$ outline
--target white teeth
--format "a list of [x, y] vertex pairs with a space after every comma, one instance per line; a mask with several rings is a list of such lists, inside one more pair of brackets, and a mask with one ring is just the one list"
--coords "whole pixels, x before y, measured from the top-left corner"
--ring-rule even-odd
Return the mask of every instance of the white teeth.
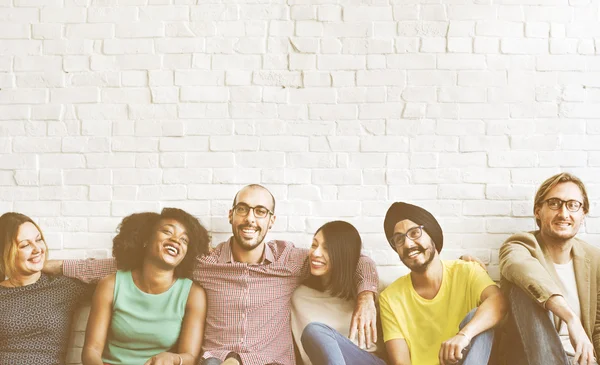
[[312, 264], [316, 266], [323, 266], [326, 264], [318, 261], [311, 261]]
[[178, 252], [179, 252], [177, 248], [171, 245], [167, 245], [165, 246], [167, 250], [170, 254], [174, 256], [178, 254]]
[[408, 257], [413, 258], [411, 257], [416, 257], [420, 252], [421, 251], [413, 251], [409, 253], [408, 256]]

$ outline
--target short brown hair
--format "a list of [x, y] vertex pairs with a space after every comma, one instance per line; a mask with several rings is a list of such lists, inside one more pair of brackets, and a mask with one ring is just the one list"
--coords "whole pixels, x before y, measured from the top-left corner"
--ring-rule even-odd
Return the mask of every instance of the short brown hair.
[[23, 224], [28, 222], [33, 224], [38, 230], [46, 248], [46, 258], [48, 253], [48, 248], [41, 230], [37, 224], [29, 217], [23, 214], [14, 212], [9, 212], [0, 216], [0, 251], [2, 255], [2, 259], [0, 262], [0, 281], [3, 281], [5, 276], [11, 277], [14, 273], [16, 269], [15, 264], [15, 260], [17, 255], [18, 249], [16, 240], [19, 232], [19, 227]]
[[165, 219], [174, 219], [183, 225], [186, 229], [189, 240], [188, 250], [183, 260], [175, 269], [175, 276], [179, 277], [192, 278], [193, 270], [198, 256], [208, 253], [210, 240], [207, 230], [201, 224], [195, 217], [183, 210], [175, 208], [164, 208], [160, 214], [152, 212], [135, 213], [128, 216], [123, 219], [118, 228], [118, 234], [113, 240], [113, 247], [112, 251], [117, 263], [118, 270], [130, 270], [138, 268], [143, 264], [144, 256], [144, 245], [150, 238], [155, 231], [160, 220]]
[[[577, 185], [582, 193], [583, 199], [583, 210], [586, 215], [589, 211], [589, 201], [586, 189], [582, 181], [577, 177], [567, 172], [563, 172], [555, 175], [549, 178], [542, 183], [538, 189], [535, 196], [534, 203], [534, 216], [536, 208], [543, 204], [545, 196], [556, 186], [561, 183], [571, 182]], [[540, 222], [536, 217], [536, 224], [540, 227]]]

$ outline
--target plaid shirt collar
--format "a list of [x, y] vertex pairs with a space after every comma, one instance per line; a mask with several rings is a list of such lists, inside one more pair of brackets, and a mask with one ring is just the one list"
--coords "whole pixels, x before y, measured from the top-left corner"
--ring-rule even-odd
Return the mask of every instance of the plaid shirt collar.
[[[233, 242], [234, 237], [232, 237], [223, 245], [218, 261], [220, 263], [232, 263], [236, 262], [233, 257], [232, 252], [231, 246]], [[271, 263], [275, 261], [274, 256], [272, 249], [268, 243], [264, 243], [264, 251], [262, 257], [262, 261], [259, 263], [262, 265]]]

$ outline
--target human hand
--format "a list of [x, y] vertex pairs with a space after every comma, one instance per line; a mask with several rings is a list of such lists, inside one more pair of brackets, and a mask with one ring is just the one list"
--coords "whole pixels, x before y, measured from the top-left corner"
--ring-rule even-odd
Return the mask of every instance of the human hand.
[[463, 358], [463, 350], [470, 344], [471, 339], [462, 334], [458, 334], [442, 343], [439, 353], [439, 357], [440, 365], [452, 365], [456, 363]]
[[173, 353], [167, 352], [163, 352], [154, 356], [145, 362], [144, 365], [182, 365], [182, 359], [180, 355]]
[[356, 344], [362, 349], [369, 348], [377, 341], [377, 312], [373, 292], [365, 291], [358, 295], [356, 306], [352, 316], [350, 328], [349, 339]]
[[487, 267], [485, 263], [478, 258], [474, 256], [468, 255], [462, 255], [458, 258], [461, 260], [468, 262], [474, 262], [480, 265], [483, 269], [487, 271]]
[[594, 348], [583, 327], [578, 317], [576, 317], [566, 323], [569, 334], [569, 337], [575, 351], [575, 355], [573, 360], [575, 364], [582, 365], [592, 365], [595, 363]]

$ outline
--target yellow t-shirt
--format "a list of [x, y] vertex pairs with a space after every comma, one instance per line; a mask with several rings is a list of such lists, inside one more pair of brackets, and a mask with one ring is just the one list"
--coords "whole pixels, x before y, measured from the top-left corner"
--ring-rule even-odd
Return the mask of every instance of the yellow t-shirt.
[[455, 335], [459, 330], [459, 324], [469, 312], [480, 304], [480, 298], [484, 289], [491, 285], [495, 285], [484, 269], [475, 263], [457, 260], [455, 261], [442, 261], [443, 267], [443, 277], [440, 289], [436, 297], [430, 300], [425, 299], [418, 295], [414, 288], [409, 274], [399, 278], [381, 293], [380, 300], [380, 307], [384, 341], [396, 339], [404, 339], [407, 343], [410, 353], [412, 365], [439, 365], [438, 353], [442, 343]]

